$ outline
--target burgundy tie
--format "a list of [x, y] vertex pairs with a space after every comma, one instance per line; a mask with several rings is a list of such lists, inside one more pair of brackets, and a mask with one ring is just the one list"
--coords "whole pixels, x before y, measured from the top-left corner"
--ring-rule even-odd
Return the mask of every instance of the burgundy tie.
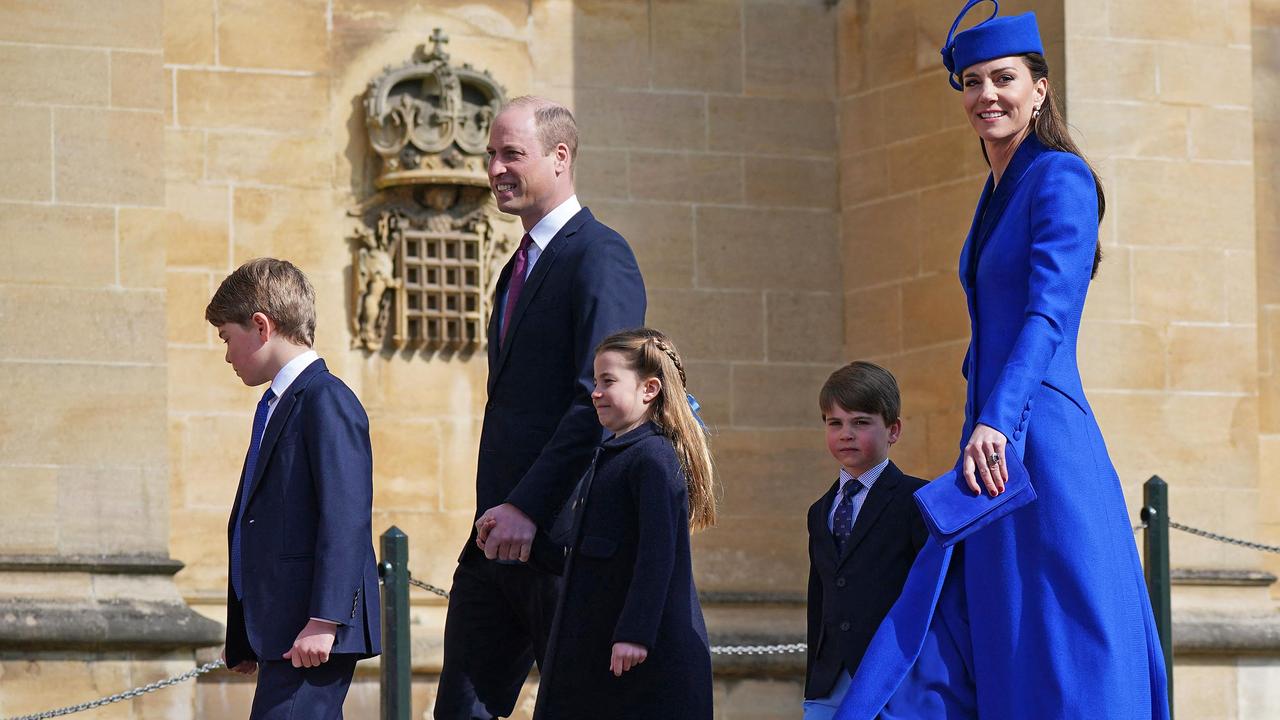
[[504, 343], [509, 329], [511, 317], [518, 302], [525, 280], [528, 258], [528, 249], [533, 240], [527, 232], [523, 237], [515, 256], [515, 260], [511, 276], [509, 280], [506, 303], [503, 311], [500, 337]]

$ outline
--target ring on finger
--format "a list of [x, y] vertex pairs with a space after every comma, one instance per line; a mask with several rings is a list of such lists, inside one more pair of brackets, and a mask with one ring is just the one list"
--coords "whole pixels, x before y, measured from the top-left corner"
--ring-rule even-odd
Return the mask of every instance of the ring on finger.
[[999, 465], [1001, 458], [999, 454], [994, 452], [989, 455], [987, 459], [987, 463], [989, 467], [995, 467]]

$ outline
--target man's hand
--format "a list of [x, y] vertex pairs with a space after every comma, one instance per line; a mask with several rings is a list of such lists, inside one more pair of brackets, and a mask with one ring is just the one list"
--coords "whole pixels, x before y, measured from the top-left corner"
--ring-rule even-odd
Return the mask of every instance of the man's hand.
[[328, 661], [336, 635], [336, 624], [315, 619], [311, 619], [298, 635], [291, 649], [283, 654], [284, 659], [291, 660], [293, 667], [316, 667]]
[[[230, 671], [245, 675], [253, 675], [257, 669], [257, 662], [249, 660], [243, 660], [235, 666], [226, 668]], [[225, 665], [226, 661], [227, 663], [225, 646], [221, 652], [221, 659]]]
[[476, 522], [477, 532], [477, 544], [489, 560], [500, 560], [528, 562], [536, 527], [535, 523], [517, 507], [508, 502], [486, 510]]
[[613, 643], [610, 666], [610, 671], [617, 677], [644, 662], [647, 657], [647, 650], [644, 646], [632, 643], [622, 642]]

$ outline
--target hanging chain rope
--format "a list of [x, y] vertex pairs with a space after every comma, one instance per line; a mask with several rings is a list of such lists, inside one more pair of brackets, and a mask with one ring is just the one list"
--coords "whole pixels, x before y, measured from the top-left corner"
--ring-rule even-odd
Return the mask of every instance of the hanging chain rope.
[[445, 599], [449, 599], [449, 593], [446, 591], [436, 586], [414, 579], [411, 574], [408, 578], [408, 582], [412, 585], [437, 595]]
[[767, 655], [801, 653], [807, 652], [807, 643], [792, 643], [790, 644], [764, 645], [744, 645], [710, 646], [711, 654], [728, 655]]
[[[2, 720], [45, 720], [64, 716], [128, 700], [181, 683], [225, 666], [222, 660], [215, 660], [176, 676], [95, 700], [44, 712], [8, 718]], [[768, 645], [728, 645], [710, 646], [711, 654], [736, 656], [793, 654], [807, 652], [807, 643], [791, 643]], [[1169, 520], [1168, 527], [1217, 542], [1269, 553], [1280, 554], [1280, 546], [1265, 544], [1228, 536], [1175, 522]], [[410, 576], [408, 580], [410, 584], [445, 599], [449, 599], [449, 593], [441, 588], [418, 580]], [[1146, 529], [1149, 525], [1145, 521], [1133, 526], [1135, 532]]]
[[179, 675], [96, 700], [62, 708], [34, 714], [12, 717], [5, 720], [42, 720], [59, 717], [100, 707], [118, 702], [135, 698], [185, 681], [225, 666], [221, 659], [208, 663]]
[[[766, 655], [796, 653], [802, 653], [807, 651], [807, 645], [803, 643], [793, 643], [791, 644], [763, 645], [744, 645], [712, 646], [710, 651], [714, 654], [729, 655]], [[410, 575], [407, 581], [412, 585], [437, 595], [445, 599], [449, 599], [449, 593], [441, 588], [421, 581], [414, 578]]]
[[1280, 554], [1280, 546], [1271, 545], [1240, 539], [1181, 524], [1170, 520], [1168, 524], [1171, 528], [1218, 542], [1270, 553]]

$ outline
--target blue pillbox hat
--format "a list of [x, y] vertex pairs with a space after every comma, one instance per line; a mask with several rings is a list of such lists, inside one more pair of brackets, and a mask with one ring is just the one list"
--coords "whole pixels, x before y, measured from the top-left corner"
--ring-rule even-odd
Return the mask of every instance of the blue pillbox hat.
[[[1044, 55], [1034, 12], [1030, 12], [1014, 16], [996, 17], [999, 7], [998, 0], [968, 0], [951, 27], [944, 47], [941, 51], [944, 66], [949, 70], [949, 82], [957, 90], [963, 90], [958, 76], [967, 67], [996, 58], [1033, 53]], [[971, 28], [957, 34], [956, 29], [969, 10], [976, 5], [988, 1], [995, 6], [990, 17]]]

